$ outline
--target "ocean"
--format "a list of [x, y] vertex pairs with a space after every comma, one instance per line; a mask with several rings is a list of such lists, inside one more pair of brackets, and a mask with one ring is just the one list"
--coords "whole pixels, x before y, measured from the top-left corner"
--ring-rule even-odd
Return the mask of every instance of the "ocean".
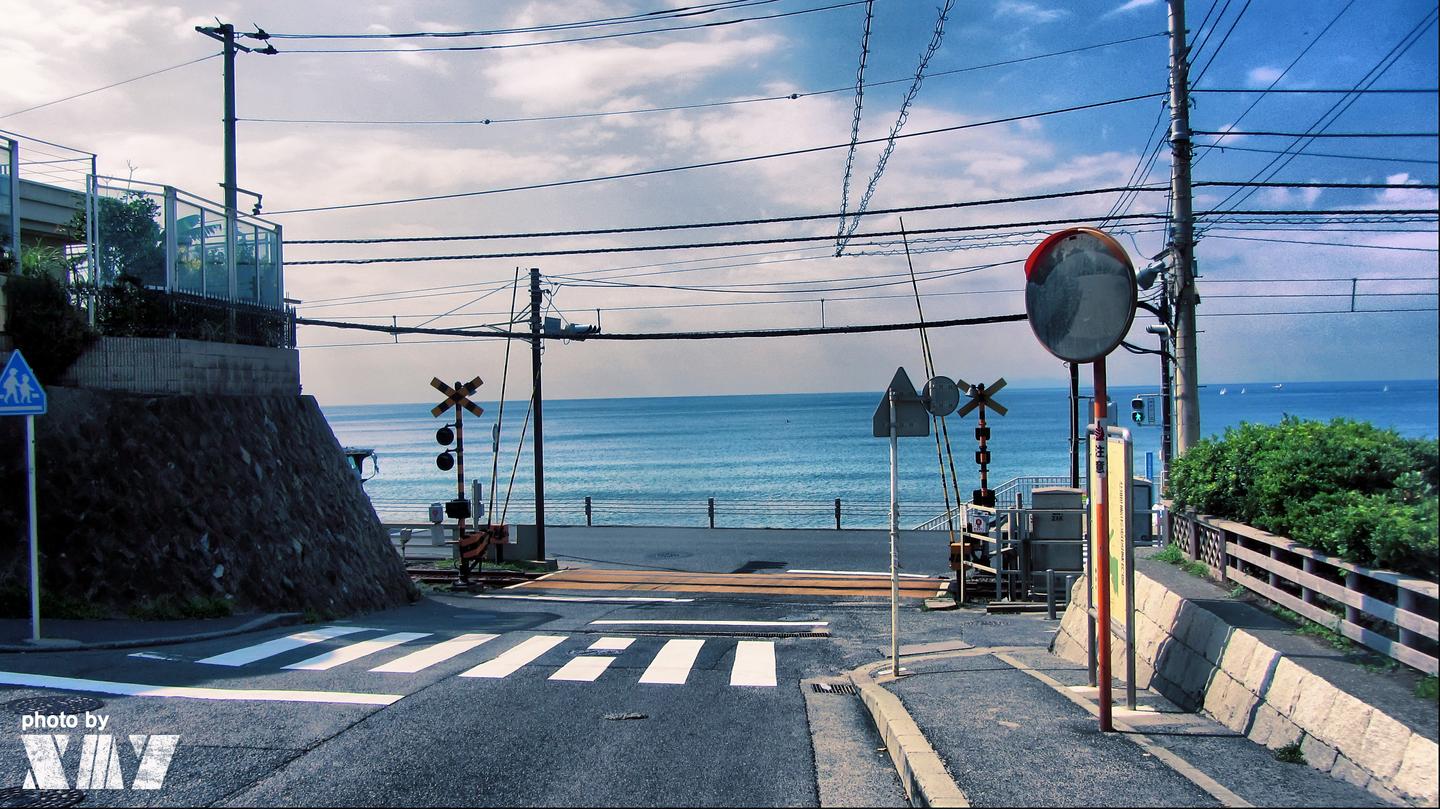
[[[708, 525], [708, 499], [715, 498], [715, 525], [722, 527], [834, 527], [835, 498], [840, 498], [843, 527], [882, 528], [888, 524], [888, 441], [870, 435], [879, 393], [848, 393], [560, 400], [544, 402], [544, 458], [547, 524], [585, 524], [584, 503], [590, 497], [594, 525]], [[1342, 416], [1369, 421], [1411, 437], [1435, 437], [1440, 416], [1436, 381], [1209, 384], [1201, 389], [1202, 432], [1210, 436], [1242, 422], [1276, 423], [1286, 414], [1313, 420]], [[453, 410], [438, 419], [430, 416], [431, 403], [393, 405], [331, 405], [322, 409], [341, 445], [375, 448], [379, 472], [364, 485], [383, 520], [424, 521], [427, 504], [455, 498], [456, 475], [436, 468], [436, 429], [453, 419]], [[1010, 389], [995, 395], [1008, 414], [988, 413], [991, 489], [1018, 475], [1069, 475], [1068, 389]], [[466, 479], [482, 481], [486, 501], [494, 500], [495, 522], [534, 521], [530, 429], [517, 465], [515, 457], [528, 402], [507, 401], [497, 460], [491, 451], [491, 430], [499, 410], [497, 402], [482, 402], [484, 416], [464, 418]], [[908, 528], [944, 511], [935, 437], [900, 439], [901, 526]], [[1160, 428], [1128, 424], [1131, 397], [1155, 390], [1151, 387], [1112, 387], [1122, 425], [1133, 427], [1136, 475], [1159, 474]], [[979, 485], [973, 415], [945, 420], [963, 500]], [[492, 460], [498, 469], [496, 490], [491, 491]]]

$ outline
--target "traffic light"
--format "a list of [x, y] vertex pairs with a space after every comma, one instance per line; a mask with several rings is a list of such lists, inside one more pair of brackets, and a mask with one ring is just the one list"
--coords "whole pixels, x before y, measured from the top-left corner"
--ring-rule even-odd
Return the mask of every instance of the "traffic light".
[[1145, 400], [1142, 397], [1138, 396], [1131, 399], [1131, 405], [1132, 409], [1131, 418], [1136, 425], [1142, 425], [1146, 424]]

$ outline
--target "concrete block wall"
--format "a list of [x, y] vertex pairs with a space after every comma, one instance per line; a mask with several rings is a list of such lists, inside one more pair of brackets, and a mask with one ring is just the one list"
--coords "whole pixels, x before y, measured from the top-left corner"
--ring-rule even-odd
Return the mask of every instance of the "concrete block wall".
[[298, 350], [165, 338], [100, 337], [65, 374], [61, 382], [63, 386], [151, 395], [287, 396], [300, 394]]
[[[1434, 806], [1440, 798], [1437, 792], [1437, 742], [1312, 672], [1294, 657], [1287, 657], [1250, 632], [1227, 623], [1220, 615], [1170, 590], [1160, 582], [1136, 570], [1136, 687], [1153, 689], [1183, 709], [1200, 712], [1272, 750], [1298, 742], [1308, 765], [1392, 801]], [[1084, 578], [1077, 582], [1051, 649], [1058, 655], [1082, 664], [1087, 659], [1088, 584]], [[1124, 645], [1116, 643], [1112, 670], [1124, 675]]]

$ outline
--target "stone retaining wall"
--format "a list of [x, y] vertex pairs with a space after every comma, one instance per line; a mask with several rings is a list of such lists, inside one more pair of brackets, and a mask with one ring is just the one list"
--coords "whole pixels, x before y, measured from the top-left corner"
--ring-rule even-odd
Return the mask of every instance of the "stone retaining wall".
[[289, 348], [277, 348], [180, 339], [101, 336], [64, 374], [61, 385], [151, 395], [295, 396], [300, 393], [298, 350]]
[[[1138, 569], [1136, 575], [1136, 687], [1153, 689], [1183, 709], [1202, 712], [1227, 727], [1273, 749], [1299, 742], [1308, 765], [1388, 799], [1432, 806], [1437, 803], [1437, 743], [1384, 712], [1354, 697], [1261, 640], [1257, 635], [1231, 625], [1215, 612], [1179, 595]], [[1088, 584], [1084, 577], [1076, 584], [1051, 650], [1058, 655], [1080, 663], [1087, 659]], [[1115, 643], [1111, 670], [1124, 677], [1123, 644]]]

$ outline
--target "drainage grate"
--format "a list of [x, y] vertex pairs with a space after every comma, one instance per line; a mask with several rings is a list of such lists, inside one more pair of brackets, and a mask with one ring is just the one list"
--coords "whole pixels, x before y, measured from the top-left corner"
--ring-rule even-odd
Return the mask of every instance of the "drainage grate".
[[68, 695], [64, 696], [48, 696], [24, 698], [6, 702], [1, 707], [10, 712], [19, 715], [37, 713], [47, 716], [63, 714], [75, 715], [101, 708], [105, 704], [100, 700], [92, 697], [79, 695]]
[[28, 790], [16, 787], [0, 788], [0, 807], [35, 807], [43, 809], [58, 809], [75, 806], [85, 801], [86, 794], [81, 790]]
[[812, 688], [814, 692], [820, 693], [850, 695], [859, 695], [859, 690], [855, 685], [846, 683], [812, 683]]

